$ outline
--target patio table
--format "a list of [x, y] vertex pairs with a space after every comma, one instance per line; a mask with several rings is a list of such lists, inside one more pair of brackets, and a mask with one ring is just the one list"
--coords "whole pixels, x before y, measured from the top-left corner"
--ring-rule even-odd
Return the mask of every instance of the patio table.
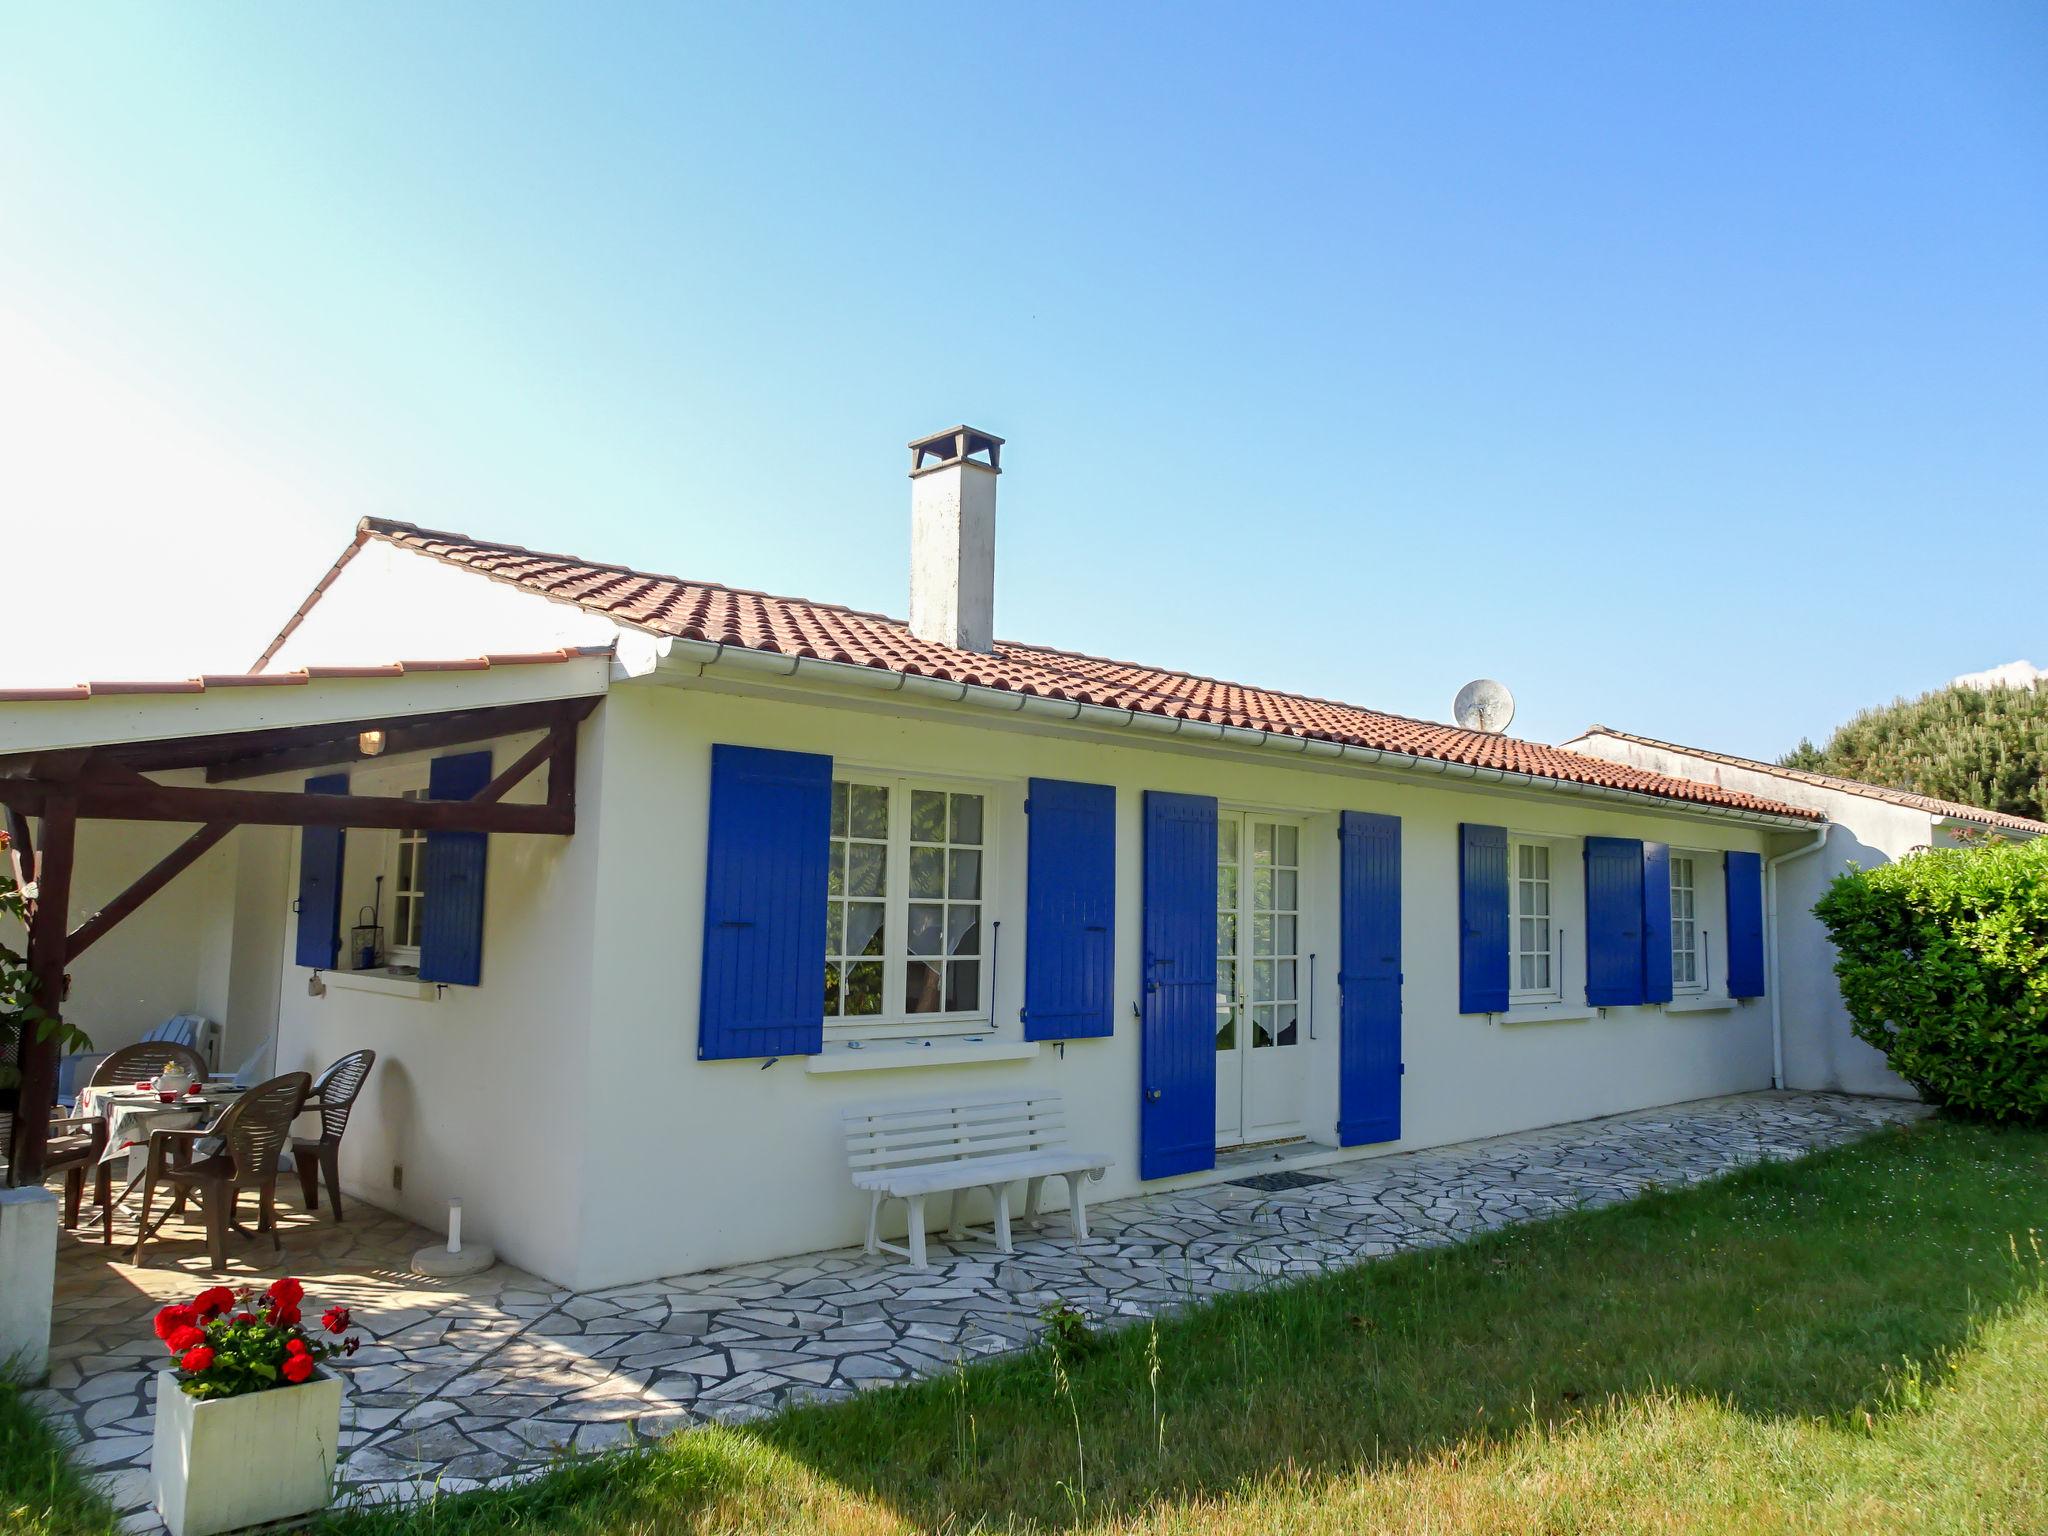
[[224, 1086], [208, 1086], [200, 1095], [186, 1095], [166, 1105], [154, 1091], [120, 1085], [85, 1088], [80, 1093], [77, 1112], [81, 1117], [102, 1116], [107, 1122], [107, 1135], [101, 1161], [108, 1164], [125, 1155], [133, 1161], [146, 1152], [150, 1133], [156, 1128], [206, 1126], [241, 1096], [241, 1089]]

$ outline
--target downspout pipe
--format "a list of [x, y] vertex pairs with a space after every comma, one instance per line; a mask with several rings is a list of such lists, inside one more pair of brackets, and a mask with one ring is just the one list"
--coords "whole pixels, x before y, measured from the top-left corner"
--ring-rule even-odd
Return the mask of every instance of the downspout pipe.
[[1766, 929], [1769, 954], [1769, 992], [1773, 1061], [1772, 1087], [1779, 1089], [1785, 1088], [1784, 1046], [1781, 975], [1781, 943], [1778, 904], [1780, 866], [1815, 852], [1824, 846], [1832, 829], [1832, 822], [1824, 822], [1810, 841], [1766, 860]]

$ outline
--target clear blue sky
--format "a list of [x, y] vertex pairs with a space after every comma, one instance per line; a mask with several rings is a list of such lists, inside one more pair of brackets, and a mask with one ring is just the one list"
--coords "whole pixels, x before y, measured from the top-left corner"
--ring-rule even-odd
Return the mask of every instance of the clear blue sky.
[[724, 8], [549, 6], [11, 7], [0, 20], [0, 503], [15, 556], [12, 635], [0, 671], [151, 675], [247, 662], [367, 513], [901, 614], [906, 609], [907, 439], [963, 419], [1008, 437], [999, 555], [998, 633], [1442, 717], [1463, 680], [1496, 674], [1523, 700], [1515, 733], [1556, 740], [1595, 720], [1748, 753], [1775, 753], [1864, 705], [2047, 648], [2041, 568], [2048, 523], [2048, 10], [2036, 4], [1628, 5], [1556, 6]]

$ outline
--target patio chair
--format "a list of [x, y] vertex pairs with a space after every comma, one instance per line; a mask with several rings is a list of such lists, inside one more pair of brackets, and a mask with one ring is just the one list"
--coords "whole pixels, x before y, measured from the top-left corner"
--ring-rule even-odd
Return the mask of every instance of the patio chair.
[[[230, 1228], [245, 1237], [268, 1233], [275, 1249], [282, 1251], [275, 1220], [276, 1183], [292, 1120], [300, 1113], [311, 1085], [307, 1073], [294, 1073], [269, 1080], [248, 1091], [209, 1128], [160, 1128], [151, 1133], [133, 1262], [139, 1266], [146, 1243], [170, 1215], [169, 1211], [152, 1226], [148, 1215], [159, 1183], [181, 1195], [196, 1194], [205, 1213], [209, 1259], [215, 1272], [226, 1268], [225, 1239]], [[249, 1188], [259, 1196], [259, 1219], [255, 1234], [240, 1226], [236, 1210], [240, 1193]], [[218, 1142], [219, 1150], [200, 1156], [202, 1142]]]
[[[106, 1053], [94, 1068], [85, 1086], [110, 1087], [154, 1077], [167, 1062], [179, 1063], [195, 1080], [205, 1080], [206, 1065], [196, 1048], [173, 1040], [146, 1040]], [[58, 1126], [86, 1129], [90, 1137], [89, 1155], [78, 1173], [81, 1193], [85, 1168], [90, 1167], [94, 1176], [94, 1200], [101, 1213], [103, 1241], [112, 1246], [112, 1176], [105, 1157], [106, 1120], [96, 1117], [52, 1121], [52, 1135], [57, 1134]], [[70, 1225], [76, 1226], [76, 1205], [67, 1171], [66, 1198]], [[169, 1026], [159, 1026], [152, 1036]]]
[[298, 1171], [306, 1210], [317, 1211], [320, 1176], [326, 1180], [332, 1220], [342, 1221], [342, 1204], [338, 1168], [338, 1150], [355, 1102], [374, 1064], [376, 1052], [366, 1049], [348, 1054], [330, 1065], [314, 1083], [306, 1108], [319, 1110], [322, 1132], [317, 1140], [293, 1137], [292, 1158]]

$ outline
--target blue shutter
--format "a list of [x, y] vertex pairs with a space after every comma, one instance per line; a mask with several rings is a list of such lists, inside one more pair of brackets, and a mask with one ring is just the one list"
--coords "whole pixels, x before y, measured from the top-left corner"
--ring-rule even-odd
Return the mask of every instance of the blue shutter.
[[1643, 1001], [1647, 1003], [1671, 1002], [1674, 992], [1669, 845], [1662, 843], [1644, 842], [1642, 865], [1643, 897], [1642, 938], [1644, 988]]
[[1638, 840], [1608, 837], [1585, 838], [1587, 957], [1586, 1002], [1595, 1006], [1633, 1006], [1644, 1002], [1644, 845]]
[[[344, 827], [309, 826], [302, 828], [300, 858], [295, 961], [298, 965], [324, 969], [334, 966], [341, 942], [340, 924], [345, 843]], [[346, 795], [350, 787], [346, 773], [308, 778], [304, 787], [307, 793]]]
[[1395, 1140], [1401, 1135], [1402, 1023], [1401, 982], [1401, 822], [1396, 816], [1345, 811], [1340, 821], [1340, 1038], [1338, 1140], [1344, 1146]]
[[1503, 1012], [1509, 1006], [1509, 880], [1507, 831], [1502, 827], [1461, 823], [1459, 976], [1461, 1013]]
[[[419, 977], [424, 981], [470, 986], [480, 984], [488, 835], [473, 831], [428, 831], [422, 859], [422, 899]], [[492, 778], [492, 753], [486, 750], [439, 757], [430, 762], [428, 794], [431, 800], [469, 800]]]
[[1144, 804], [1143, 995], [1141, 1026], [1141, 1178], [1153, 1179], [1215, 1166], [1215, 1103], [1217, 802], [1209, 797], [1147, 791]]
[[1028, 782], [1028, 881], [1023, 1024], [1026, 1041], [1110, 1036], [1113, 1032], [1113, 938], [1115, 907], [1115, 793], [1109, 786], [1033, 778]]
[[704, 1060], [814, 1054], [822, 1049], [832, 778], [831, 757], [720, 744], [713, 747], [697, 1057]]
[[1729, 952], [1727, 966], [1729, 996], [1737, 998], [1762, 997], [1766, 992], [1764, 955], [1762, 897], [1762, 859], [1758, 853], [1729, 851], [1725, 855], [1725, 890]]

